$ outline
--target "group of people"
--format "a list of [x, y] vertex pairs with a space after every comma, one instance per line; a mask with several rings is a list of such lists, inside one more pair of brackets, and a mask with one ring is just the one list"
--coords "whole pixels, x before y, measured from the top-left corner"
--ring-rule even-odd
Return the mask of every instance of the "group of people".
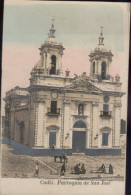
[[113, 174], [114, 173], [113, 168], [113, 167], [110, 163], [109, 166], [109, 171], [106, 171], [106, 168], [104, 164], [103, 164], [96, 170], [91, 170], [91, 173], [106, 173]]
[[81, 165], [80, 163], [78, 164], [76, 164], [76, 166], [74, 168], [75, 173], [78, 174], [85, 174], [86, 172], [86, 170], [84, 164]]
[[[103, 172], [101, 173], [107, 173], [106, 170], [105, 165], [103, 163], [102, 165], [98, 170]], [[109, 166], [109, 174], [113, 174], [113, 167], [110, 163]]]
[[[81, 165], [80, 162], [78, 165], [77, 163], [74, 167], [74, 173], [77, 174], [85, 174], [86, 172], [86, 170], [84, 164]], [[102, 166], [101, 166], [96, 170], [92, 171], [94, 170], [91, 170], [92, 174], [94, 172], [95, 173], [96, 172], [103, 173], [107, 173], [106, 170], [105, 166], [103, 163]], [[36, 163], [35, 172], [33, 176], [34, 177], [39, 177], [39, 163]], [[65, 161], [64, 162], [61, 167], [61, 173], [60, 174], [64, 176], [65, 172], [66, 172]], [[113, 167], [110, 163], [109, 166], [109, 174], [113, 174]]]

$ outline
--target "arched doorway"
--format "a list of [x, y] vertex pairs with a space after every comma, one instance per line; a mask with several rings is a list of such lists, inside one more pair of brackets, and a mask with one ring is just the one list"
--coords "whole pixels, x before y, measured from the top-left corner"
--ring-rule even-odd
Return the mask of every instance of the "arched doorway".
[[51, 65], [50, 74], [56, 74], [56, 57], [57, 56], [53, 55], [51, 57]]
[[84, 151], [86, 147], [86, 125], [83, 121], [79, 120], [80, 121], [75, 122], [73, 126], [73, 130], [72, 141], [72, 149], [75, 151], [84, 152]]
[[106, 62], [102, 62], [101, 67], [101, 75], [102, 79], [106, 79]]

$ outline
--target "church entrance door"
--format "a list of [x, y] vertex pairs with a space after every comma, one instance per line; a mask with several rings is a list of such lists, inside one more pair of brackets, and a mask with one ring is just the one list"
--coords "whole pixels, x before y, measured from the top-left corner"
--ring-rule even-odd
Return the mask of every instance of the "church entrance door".
[[50, 132], [49, 135], [49, 146], [53, 145], [52, 144], [56, 145], [56, 132]]
[[86, 131], [73, 131], [72, 144], [72, 149], [76, 151], [83, 152], [86, 147]]

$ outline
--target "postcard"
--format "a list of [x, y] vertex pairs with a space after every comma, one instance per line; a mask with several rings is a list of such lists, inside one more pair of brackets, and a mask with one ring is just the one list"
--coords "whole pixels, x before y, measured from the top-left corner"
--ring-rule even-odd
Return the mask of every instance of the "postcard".
[[82, 195], [86, 194], [93, 195], [125, 195], [126, 171], [126, 146], [127, 124], [128, 69], [129, 59], [130, 3], [118, 3], [96, 2], [51, 1], [5, 0], [4, 5], [3, 38], [2, 63], [2, 101], [1, 114], [2, 118], [1, 129], [2, 141], [1, 146], [2, 150], [1, 161], [1, 195], [38, 195], [47, 194], [53, 195], [57, 194]]

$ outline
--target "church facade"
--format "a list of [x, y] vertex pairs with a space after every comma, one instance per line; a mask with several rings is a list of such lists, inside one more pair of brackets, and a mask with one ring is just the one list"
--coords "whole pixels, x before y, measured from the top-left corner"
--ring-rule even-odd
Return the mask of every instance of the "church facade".
[[52, 24], [48, 39], [43, 43], [39, 49], [40, 51], [40, 60], [34, 67], [31, 72], [30, 83], [29, 87], [26, 88], [16, 87], [7, 92], [4, 99], [5, 103], [5, 126], [4, 135], [10, 139], [28, 146], [35, 149], [49, 149], [52, 144], [54, 145], [56, 149], [63, 149], [88, 153], [88, 151], [92, 152], [100, 152], [107, 151], [107, 154], [114, 152], [116, 154], [120, 154], [121, 149], [120, 146], [120, 133], [121, 111], [121, 98], [124, 94], [121, 90], [121, 84], [119, 75], [116, 75], [115, 78], [111, 76], [111, 64], [113, 55], [111, 51], [106, 49], [104, 45], [104, 39], [102, 30], [99, 38], [99, 42], [97, 47], [90, 54], [90, 73], [89, 77], [85, 72], [80, 75], [75, 75], [75, 78], [70, 77], [70, 71], [66, 70], [64, 75], [62, 69], [62, 58], [64, 49], [63, 44], [56, 40], [54, 24]]

